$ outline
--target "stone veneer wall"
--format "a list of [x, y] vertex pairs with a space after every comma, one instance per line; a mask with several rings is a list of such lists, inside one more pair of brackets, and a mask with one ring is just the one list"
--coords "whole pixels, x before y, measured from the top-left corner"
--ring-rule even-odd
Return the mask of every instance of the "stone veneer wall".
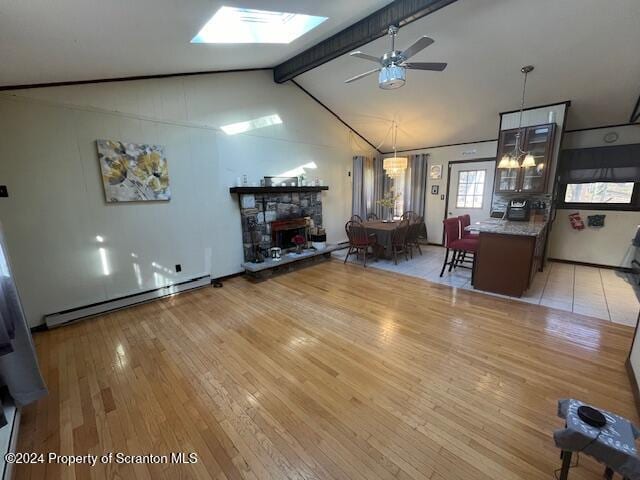
[[271, 249], [271, 221], [305, 217], [312, 217], [315, 226], [322, 226], [322, 209], [321, 192], [295, 192], [289, 193], [241, 194], [241, 219], [242, 223], [244, 259], [248, 261], [252, 259], [253, 245], [251, 239], [251, 226], [263, 236], [259, 246], [264, 249]]

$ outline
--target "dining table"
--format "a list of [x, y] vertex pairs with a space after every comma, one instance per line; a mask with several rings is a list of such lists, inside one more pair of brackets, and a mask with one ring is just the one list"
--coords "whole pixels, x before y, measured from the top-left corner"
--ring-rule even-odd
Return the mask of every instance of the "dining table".
[[369, 234], [375, 234], [377, 244], [384, 248], [384, 258], [392, 258], [392, 238], [394, 232], [400, 224], [400, 220], [392, 221], [386, 221], [377, 220], [373, 221], [367, 221], [363, 223]]

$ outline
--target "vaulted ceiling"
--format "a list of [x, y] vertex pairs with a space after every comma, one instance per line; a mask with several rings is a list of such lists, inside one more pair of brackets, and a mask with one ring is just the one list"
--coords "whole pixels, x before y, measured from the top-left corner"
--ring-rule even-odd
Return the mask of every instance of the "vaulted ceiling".
[[[496, 138], [499, 112], [519, 108], [522, 87], [521, 66], [532, 63], [536, 68], [529, 76], [527, 88], [527, 105], [538, 105], [567, 100], [572, 100], [567, 128], [574, 129], [628, 122], [635, 102], [640, 94], [640, 57], [635, 53], [640, 42], [640, 2], [636, 0], [534, 0], [460, 0], [400, 29], [396, 44], [403, 49], [421, 35], [431, 36], [436, 42], [411, 60], [431, 62], [449, 62], [445, 72], [407, 71], [407, 84], [398, 90], [386, 91], [378, 88], [376, 74], [350, 84], [343, 84], [345, 79], [374, 68], [375, 64], [345, 55], [299, 76], [296, 81], [329, 107], [366, 138], [386, 152], [393, 148], [389, 131], [391, 119], [399, 123], [397, 149], [408, 149]], [[389, 38], [381, 38], [359, 49], [377, 56], [389, 49]]]
[[[272, 67], [350, 25], [385, 5], [391, 0], [176, 0], [1, 0], [0, 5], [0, 86], [189, 72]], [[308, 14], [329, 17], [321, 25], [289, 44], [193, 45], [189, 42], [222, 5], [246, 8]]]
[[[397, 149], [408, 149], [496, 138], [499, 112], [519, 108], [522, 80], [519, 68], [529, 63], [537, 67], [528, 79], [527, 106], [572, 100], [567, 128], [574, 129], [627, 122], [640, 91], [640, 58], [636, 52], [640, 39], [640, 2], [636, 0], [459, 0], [400, 29], [396, 44], [402, 49], [423, 34], [432, 37], [436, 42], [411, 60], [449, 62], [445, 72], [407, 71], [407, 84], [399, 90], [385, 91], [378, 88], [376, 74], [349, 85], [343, 80], [375, 67], [369, 62], [343, 55], [294, 79], [383, 152], [392, 149], [390, 129], [392, 119], [399, 123]], [[391, 0], [180, 0], [4, 0], [0, 5], [0, 86], [204, 71], [272, 67], [310, 47], [387, 4]], [[221, 5], [328, 16], [330, 20], [288, 45], [193, 45], [188, 42]], [[389, 38], [381, 38], [359, 48], [376, 56], [389, 49]]]

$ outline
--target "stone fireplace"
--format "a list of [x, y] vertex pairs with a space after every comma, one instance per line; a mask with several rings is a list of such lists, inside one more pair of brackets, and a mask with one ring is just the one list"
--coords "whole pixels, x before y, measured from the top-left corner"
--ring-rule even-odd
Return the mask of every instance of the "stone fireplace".
[[254, 242], [264, 251], [268, 251], [271, 247], [278, 246], [284, 250], [295, 247], [290, 240], [298, 233], [304, 234], [306, 225], [305, 217], [310, 217], [316, 226], [322, 226], [322, 204], [320, 191], [276, 192], [252, 193], [240, 193], [240, 210], [242, 226], [243, 246], [245, 262], [252, 261], [254, 253]]

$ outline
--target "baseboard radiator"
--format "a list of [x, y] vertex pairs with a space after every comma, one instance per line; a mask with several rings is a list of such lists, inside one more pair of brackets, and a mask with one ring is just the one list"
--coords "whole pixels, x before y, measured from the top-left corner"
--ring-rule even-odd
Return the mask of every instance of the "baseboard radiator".
[[151, 290], [85, 306], [47, 315], [44, 318], [47, 328], [51, 328], [63, 325], [78, 320], [116, 310], [151, 301], [160, 298], [193, 289], [211, 285], [211, 278], [209, 274], [179, 283]]

